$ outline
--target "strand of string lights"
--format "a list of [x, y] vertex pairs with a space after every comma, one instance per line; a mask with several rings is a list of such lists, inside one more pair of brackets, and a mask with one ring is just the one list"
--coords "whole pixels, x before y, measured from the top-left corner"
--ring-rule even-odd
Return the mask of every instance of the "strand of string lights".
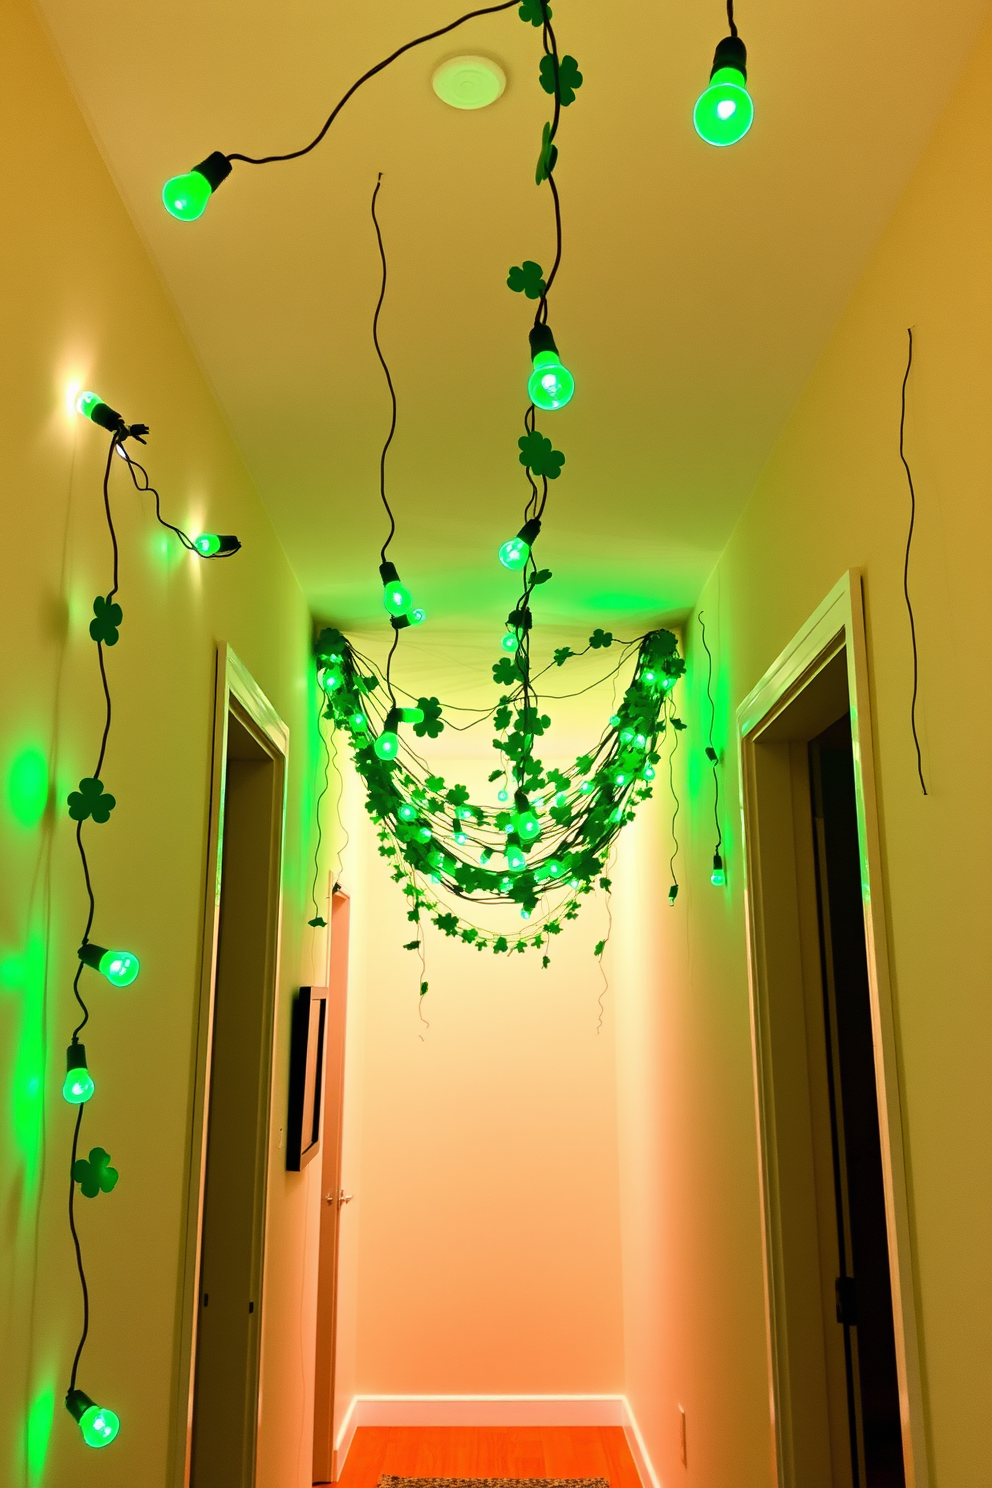
[[710, 880], [713, 885], [719, 887], [725, 883], [725, 870], [722, 855], [722, 829], [720, 815], [719, 761], [714, 741], [716, 717], [715, 701], [712, 693], [713, 673], [713, 656], [706, 638], [706, 629], [703, 612], [699, 612], [698, 617], [701, 633], [701, 640], [707, 659], [706, 693], [710, 715], [708, 740], [704, 753], [711, 766], [714, 792], [714, 803], [713, 807], [716, 837]]
[[913, 331], [910, 327], [907, 331], [908, 341], [908, 353], [905, 371], [902, 381], [899, 432], [899, 455], [905, 471], [910, 497], [910, 512], [903, 568], [903, 592], [909, 622], [912, 654], [912, 691], [910, 711], [911, 731], [915, 750], [917, 771], [922, 793], [925, 797], [928, 793], [923, 767], [921, 747], [918, 734], [916, 718], [919, 684], [919, 660], [915, 619], [909, 585], [910, 564], [916, 519], [916, 494], [912, 471], [905, 453], [905, 432], [907, 405], [907, 390], [913, 363], [914, 345]]

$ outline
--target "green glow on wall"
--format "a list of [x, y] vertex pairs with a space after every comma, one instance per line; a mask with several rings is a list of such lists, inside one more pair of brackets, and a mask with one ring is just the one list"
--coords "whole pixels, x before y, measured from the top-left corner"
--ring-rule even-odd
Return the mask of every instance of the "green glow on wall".
[[41, 1388], [29, 1405], [24, 1428], [24, 1455], [26, 1464], [28, 1488], [40, 1488], [43, 1479], [54, 1415], [55, 1401], [54, 1389], [50, 1384]]
[[693, 115], [694, 126], [702, 139], [715, 146], [728, 146], [740, 140], [750, 129], [754, 115], [754, 105], [746, 88], [744, 75], [734, 67], [722, 67], [713, 74], [709, 85], [697, 100]]
[[48, 766], [46, 758], [37, 748], [28, 747], [15, 756], [9, 769], [7, 783], [7, 796], [12, 813], [19, 824], [26, 827], [35, 827], [44, 814], [49, 792]]
[[24, 953], [0, 958], [0, 990], [19, 997], [21, 1013], [9, 1092], [11, 1104], [11, 1125], [23, 1176], [23, 1196], [32, 1199], [40, 1179], [43, 1126], [46, 1055], [44, 1020], [44, 1004], [46, 973], [45, 940], [39, 932], [31, 937]]

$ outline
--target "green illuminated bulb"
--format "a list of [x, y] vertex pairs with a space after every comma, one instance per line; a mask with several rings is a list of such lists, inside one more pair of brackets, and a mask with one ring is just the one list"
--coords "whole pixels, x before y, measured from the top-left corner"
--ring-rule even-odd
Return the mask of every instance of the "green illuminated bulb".
[[555, 879], [559, 878], [562, 874], [564, 870], [563, 864], [559, 860], [551, 858], [544, 865], [548, 877]]
[[86, 1066], [87, 1062], [85, 1046], [75, 1041], [68, 1046], [66, 1060], [67, 1070], [62, 1089], [63, 1098], [70, 1104], [81, 1105], [88, 1101], [94, 1093], [95, 1086]]
[[530, 555], [531, 548], [529, 544], [519, 537], [514, 537], [503, 543], [499, 550], [499, 560], [508, 570], [517, 571], [524, 567]]
[[379, 758], [385, 760], [391, 760], [397, 756], [399, 744], [398, 734], [391, 730], [386, 730], [378, 735], [374, 744], [374, 751]]
[[218, 534], [206, 533], [200, 535], [194, 539], [194, 546], [197, 552], [206, 558], [214, 555], [220, 550], [220, 539]]
[[430, 827], [425, 825], [418, 829], [417, 836], [418, 840], [425, 843], [430, 841], [432, 837], [432, 833]]
[[718, 68], [712, 75], [710, 83], [696, 102], [693, 113], [693, 121], [696, 131], [704, 141], [716, 146], [728, 146], [740, 140], [750, 129], [754, 115], [753, 102], [745, 86], [746, 77], [738, 68], [726, 66]]
[[422, 608], [415, 608], [410, 613], [409, 619], [411, 625], [416, 625], [422, 623], [426, 618], [426, 611]]
[[498, 801], [502, 802], [506, 802], [509, 798], [508, 793], [505, 789], [501, 789], [498, 793], [497, 797]]
[[398, 816], [403, 820], [409, 822], [415, 821], [418, 817], [418, 813], [415, 807], [409, 803], [404, 803], [399, 807]]
[[402, 583], [396, 581], [384, 586], [383, 592], [383, 601], [386, 611], [391, 615], [399, 617], [406, 614], [412, 608], [412, 597], [409, 591]]
[[713, 866], [710, 878], [711, 885], [720, 887], [725, 885], [726, 881], [722, 859], [719, 853], [715, 853], [713, 859]]
[[526, 857], [518, 843], [507, 843], [505, 850], [505, 855], [510, 872], [518, 872], [526, 868]]
[[79, 1421], [79, 1425], [84, 1441], [88, 1446], [96, 1448], [103, 1447], [113, 1442], [119, 1433], [120, 1421], [116, 1413], [105, 1407], [92, 1405], [84, 1412]]
[[349, 721], [351, 728], [356, 731], [365, 732], [368, 727], [368, 722], [364, 714], [359, 712], [352, 715]]
[[164, 205], [171, 215], [182, 221], [192, 221], [198, 219], [203, 213], [212, 193], [211, 184], [197, 168], [189, 172], [169, 179], [163, 188], [162, 195]]
[[533, 369], [528, 380], [528, 394], [533, 404], [544, 411], [554, 411], [568, 403], [574, 394], [574, 378], [570, 372], [561, 362], [555, 350], [538, 351], [533, 360]]
[[515, 632], [507, 632], [502, 638], [501, 642], [502, 648], [508, 653], [512, 654], [517, 651], [519, 644], [518, 638]]
[[467, 834], [463, 831], [459, 830], [454, 833], [454, 840], [457, 845], [464, 845], [469, 841]]
[[95, 407], [105, 401], [91, 391], [85, 391], [80, 393], [76, 401], [76, 409], [78, 413], [88, 418], [92, 418], [92, 413]]
[[533, 811], [528, 810], [514, 816], [514, 825], [519, 836], [525, 840], [531, 840], [538, 835], [541, 829], [539, 819]]
[[321, 684], [326, 693], [331, 694], [340, 689], [344, 683], [344, 679], [340, 672], [330, 668], [324, 670], [321, 679]]
[[115, 986], [122, 987], [129, 985], [137, 978], [140, 968], [138, 958], [128, 951], [108, 950], [101, 957], [98, 969], [105, 978]]

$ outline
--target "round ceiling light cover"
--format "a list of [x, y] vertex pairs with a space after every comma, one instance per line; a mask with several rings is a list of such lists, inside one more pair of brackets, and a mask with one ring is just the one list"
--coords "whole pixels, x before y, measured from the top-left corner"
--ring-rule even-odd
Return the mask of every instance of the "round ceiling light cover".
[[461, 56], [441, 63], [434, 72], [432, 82], [435, 93], [444, 102], [457, 109], [479, 109], [494, 103], [502, 94], [506, 85], [506, 76], [500, 65], [491, 59], [479, 56]]

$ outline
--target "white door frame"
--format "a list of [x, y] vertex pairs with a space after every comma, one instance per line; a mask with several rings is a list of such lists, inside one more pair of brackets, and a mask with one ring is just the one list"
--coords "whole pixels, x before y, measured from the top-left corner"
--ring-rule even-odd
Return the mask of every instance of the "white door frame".
[[897, 1048], [886, 938], [886, 923], [877, 812], [861, 576], [858, 570], [848, 571], [738, 707], [737, 722], [744, 852], [747, 940], [753, 1062], [761, 1185], [769, 1380], [778, 1488], [803, 1488], [794, 1479], [788, 1440], [788, 1391], [780, 1375], [785, 1366], [783, 1297], [777, 1245], [777, 1200], [771, 1148], [774, 1095], [771, 1082], [760, 862], [757, 852], [747, 851], [757, 840], [754, 750], [764, 731], [841, 650], [845, 652], [852, 736], [866, 945], [904, 1461], [907, 1488], [928, 1488], [929, 1480]]

